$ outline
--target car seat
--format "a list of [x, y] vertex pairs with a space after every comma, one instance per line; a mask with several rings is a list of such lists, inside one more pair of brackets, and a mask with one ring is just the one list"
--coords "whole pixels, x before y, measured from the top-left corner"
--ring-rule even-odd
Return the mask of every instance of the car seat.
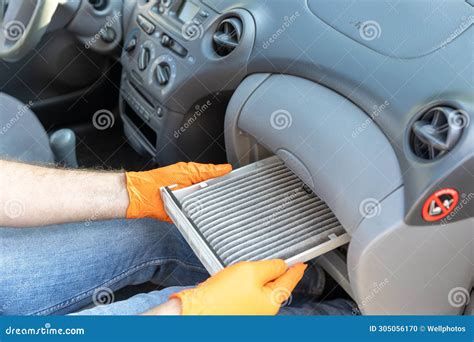
[[13, 97], [4, 93], [0, 93], [0, 158], [7, 158], [29, 163], [60, 163], [69, 167], [77, 167], [77, 160], [75, 150], [75, 135], [73, 131], [69, 129], [60, 129], [49, 136], [36, 116], [31, 109], [32, 103], [25, 104]]

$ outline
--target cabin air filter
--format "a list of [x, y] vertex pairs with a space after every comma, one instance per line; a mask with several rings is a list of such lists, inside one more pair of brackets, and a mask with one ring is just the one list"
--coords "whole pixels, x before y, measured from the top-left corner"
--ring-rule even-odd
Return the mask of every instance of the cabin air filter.
[[288, 264], [307, 261], [349, 242], [349, 237], [329, 207], [319, 198], [277, 157], [272, 157], [238, 169], [225, 176], [197, 184], [187, 188], [174, 191], [167, 187], [161, 189], [166, 211], [190, 245], [208, 271], [212, 274], [227, 266], [240, 261], [246, 261], [277, 258], [285, 259]]

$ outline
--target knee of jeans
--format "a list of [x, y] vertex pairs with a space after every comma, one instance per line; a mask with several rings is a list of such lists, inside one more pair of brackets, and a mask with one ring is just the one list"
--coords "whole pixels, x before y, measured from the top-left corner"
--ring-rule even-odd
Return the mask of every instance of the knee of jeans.
[[188, 265], [198, 268], [203, 268], [202, 264], [197, 257], [176, 227], [175, 225], [150, 219], [146, 219], [137, 221], [142, 221], [147, 227], [144, 234], [141, 235], [139, 243], [143, 246], [147, 248], [147, 252], [159, 258], [160, 257], [179, 260]]
[[209, 275], [205, 268], [201, 265], [197, 265], [186, 263], [186, 261], [180, 260], [169, 260], [162, 264], [157, 270], [151, 281], [152, 282], [163, 287], [178, 286], [194, 286], [206, 280], [209, 276]]

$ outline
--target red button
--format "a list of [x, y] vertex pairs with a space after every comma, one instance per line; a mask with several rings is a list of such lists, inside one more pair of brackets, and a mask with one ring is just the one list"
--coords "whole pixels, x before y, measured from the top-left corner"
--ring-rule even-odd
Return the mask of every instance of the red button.
[[459, 196], [458, 192], [454, 189], [450, 188], [446, 188], [437, 191], [429, 197], [426, 201], [423, 206], [422, 212], [422, 216], [425, 221], [432, 222], [440, 220], [444, 218], [450, 214], [455, 208], [459, 201]]

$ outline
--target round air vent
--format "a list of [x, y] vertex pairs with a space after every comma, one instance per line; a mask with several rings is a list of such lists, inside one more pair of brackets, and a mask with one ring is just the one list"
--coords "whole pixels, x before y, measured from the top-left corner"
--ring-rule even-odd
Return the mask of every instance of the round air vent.
[[419, 119], [414, 122], [411, 128], [410, 139], [410, 145], [415, 155], [426, 160], [433, 160], [438, 158], [452, 150], [459, 140], [461, 136], [462, 132], [468, 121], [468, 117], [467, 113], [461, 110], [457, 110], [450, 107], [440, 106], [431, 109], [421, 115]]
[[242, 34], [243, 27], [242, 22], [239, 18], [235, 17], [230, 17], [225, 19], [219, 24], [217, 29], [213, 36], [213, 46], [214, 50], [219, 56], [223, 57], [228, 55], [239, 45]]

